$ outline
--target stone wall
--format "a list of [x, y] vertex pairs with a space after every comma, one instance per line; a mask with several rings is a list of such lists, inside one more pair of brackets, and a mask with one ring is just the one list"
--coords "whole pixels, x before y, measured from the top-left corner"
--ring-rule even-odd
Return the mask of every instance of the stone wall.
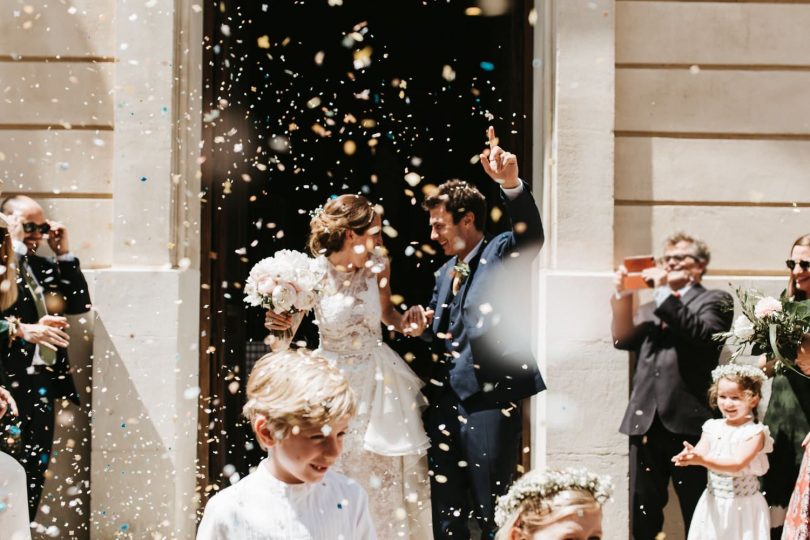
[[[810, 106], [805, 96], [810, 77], [810, 38], [805, 29], [810, 16], [810, 4], [803, 2], [697, 2], [616, 0], [615, 5], [616, 76], [615, 136], [614, 265], [629, 254], [660, 253], [662, 239], [673, 230], [684, 230], [705, 238], [714, 253], [707, 285], [730, 290], [737, 285], [753, 285], [777, 294], [786, 286], [784, 263], [793, 239], [810, 231], [807, 212], [810, 207]], [[670, 505], [665, 530], [668, 538], [684, 538], [677, 505]]]
[[[69, 226], [73, 250], [81, 260], [91, 283], [95, 311], [73, 322], [71, 360], [78, 373], [88, 411], [92, 402], [92, 441], [88, 430], [86, 414], [70, 409], [60, 415], [54, 459], [40, 523], [59, 526], [58, 537], [90, 538], [109, 538], [117, 534], [141, 538], [157, 532], [165, 537], [192, 538], [194, 530], [199, 328], [199, 179], [198, 170], [202, 41], [202, 8], [191, 1], [74, 0], [58, 3], [35, 0], [4, 3], [0, 15], [0, 175], [5, 181], [5, 194], [26, 193], [40, 200], [50, 218], [64, 221]], [[72, 460], [83, 466], [66, 481]], [[68, 483], [83, 487], [79, 494], [67, 495]], [[92, 478], [92, 497], [88, 500], [85, 482]]]

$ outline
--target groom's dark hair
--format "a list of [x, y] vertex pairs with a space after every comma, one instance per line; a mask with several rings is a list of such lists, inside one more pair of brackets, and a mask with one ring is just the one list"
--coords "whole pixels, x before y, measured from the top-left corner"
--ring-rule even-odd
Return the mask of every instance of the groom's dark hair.
[[472, 212], [474, 216], [474, 225], [477, 230], [483, 231], [486, 223], [486, 200], [482, 193], [473, 186], [462, 180], [454, 179], [441, 184], [434, 193], [426, 197], [421, 207], [428, 211], [442, 205], [452, 216], [454, 224], [458, 223], [467, 212]]

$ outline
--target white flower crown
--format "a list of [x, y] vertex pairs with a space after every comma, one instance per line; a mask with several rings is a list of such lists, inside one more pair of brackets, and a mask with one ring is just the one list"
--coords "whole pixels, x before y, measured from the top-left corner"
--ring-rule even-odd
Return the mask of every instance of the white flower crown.
[[765, 382], [766, 376], [762, 369], [751, 365], [731, 363], [716, 367], [711, 373], [713, 382], [716, 382], [724, 377], [731, 376], [735, 376], [744, 377]]
[[518, 510], [523, 501], [530, 498], [549, 498], [561, 492], [571, 490], [582, 490], [591, 493], [600, 505], [605, 503], [612, 495], [613, 487], [610, 477], [597, 475], [585, 469], [569, 468], [564, 470], [531, 471], [515, 481], [506, 494], [498, 498], [495, 514], [495, 521], [498, 527], [502, 527], [513, 513]]

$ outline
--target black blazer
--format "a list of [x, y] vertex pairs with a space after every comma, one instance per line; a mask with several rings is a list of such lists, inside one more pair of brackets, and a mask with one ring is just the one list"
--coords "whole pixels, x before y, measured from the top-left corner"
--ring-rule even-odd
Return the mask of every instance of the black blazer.
[[[89, 311], [91, 302], [86, 281], [81, 271], [79, 260], [67, 261], [59, 261], [34, 255], [29, 255], [25, 257], [35, 277], [44, 290], [49, 314], [62, 315], [80, 314]], [[68, 398], [78, 405], [78, 396], [69, 366], [66, 349], [59, 349], [56, 362], [52, 369], [56, 398]], [[6, 374], [11, 379], [24, 375], [24, 371], [31, 363], [36, 345], [20, 340], [14, 340], [3, 363]], [[39, 319], [34, 301], [22, 277], [17, 276], [18, 301], [8, 309], [0, 313], [0, 317], [15, 316], [25, 323], [36, 323]], [[18, 263], [21, 264], [23, 257], [18, 257]]]
[[[452, 271], [458, 257], [452, 258], [438, 270], [430, 306], [435, 312], [432, 327], [425, 334], [432, 342], [437, 359], [433, 376], [435, 382], [445, 379], [461, 401], [476, 395], [484, 395], [487, 402], [496, 403], [519, 400], [542, 391], [545, 386], [531, 350], [530, 335], [527, 318], [519, 316], [521, 307], [527, 306], [525, 295], [530, 283], [530, 265], [545, 241], [540, 215], [528, 186], [524, 182], [521, 194], [512, 201], [501, 194], [512, 223], [512, 230], [493, 237], [486, 237], [476, 256], [470, 262], [470, 274], [455, 297], [451, 297]], [[447, 317], [447, 328], [452, 336], [451, 340], [440, 339], [436, 335], [440, 330], [443, 317]]]
[[663, 323], [646, 322], [636, 326], [629, 336], [616, 342], [616, 348], [636, 352], [636, 362], [631, 397], [620, 428], [621, 432], [628, 435], [643, 435], [648, 431], [656, 413], [667, 430], [673, 433], [695, 435], [701, 434], [703, 423], [714, 415], [708, 404], [708, 390], [711, 384], [711, 371], [717, 367], [722, 345], [712, 339], [713, 334], [730, 330], [733, 317], [733, 299], [728, 293], [716, 290], [709, 290], [698, 284], [690, 288], [681, 299], [671, 295], [653, 312]]

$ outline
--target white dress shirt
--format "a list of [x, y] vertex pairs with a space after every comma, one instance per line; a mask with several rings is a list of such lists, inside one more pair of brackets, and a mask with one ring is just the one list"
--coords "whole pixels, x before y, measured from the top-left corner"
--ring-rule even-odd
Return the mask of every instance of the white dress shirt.
[[197, 534], [197, 540], [333, 540], [341, 538], [348, 540], [377, 540], [368, 508], [367, 495], [360, 485], [343, 475], [329, 470], [321, 481], [315, 483], [287, 484], [274, 477], [267, 467], [266, 461], [262, 461], [255, 471], [233, 485], [223, 490], [208, 501]]

